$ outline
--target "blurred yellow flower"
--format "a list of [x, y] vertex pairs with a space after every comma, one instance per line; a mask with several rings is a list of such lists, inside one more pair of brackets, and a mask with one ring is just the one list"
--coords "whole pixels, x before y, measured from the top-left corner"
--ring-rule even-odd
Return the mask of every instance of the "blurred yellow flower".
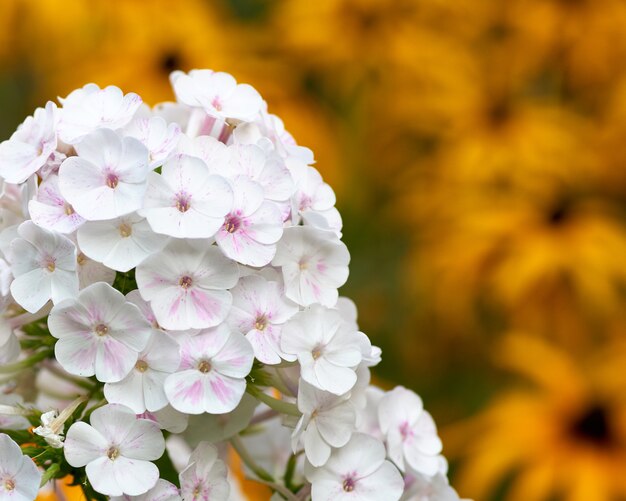
[[[626, 478], [623, 474], [626, 467], [626, 375], [622, 370], [624, 358], [608, 360], [604, 356], [581, 366], [564, 351], [538, 338], [520, 334], [514, 334], [507, 337], [499, 344], [495, 353], [495, 363], [522, 376], [530, 382], [531, 387], [507, 391], [494, 399], [490, 406], [476, 417], [444, 431], [444, 441], [455, 457], [464, 459], [456, 476], [458, 490], [476, 499], [486, 501], [499, 489], [505, 489], [504, 501], [543, 501], [557, 498], [566, 501], [613, 501], [626, 495]], [[611, 366], [613, 371], [596, 372], [602, 366]]]

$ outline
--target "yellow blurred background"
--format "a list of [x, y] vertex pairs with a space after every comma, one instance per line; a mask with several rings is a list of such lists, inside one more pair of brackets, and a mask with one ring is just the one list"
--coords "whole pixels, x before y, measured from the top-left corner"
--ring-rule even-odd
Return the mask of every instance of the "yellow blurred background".
[[336, 190], [345, 225], [345, 240], [352, 254], [351, 277], [344, 291], [359, 305], [361, 326], [385, 352], [376, 374], [381, 385], [404, 384], [420, 393], [439, 424], [452, 469], [451, 478], [461, 495], [481, 501], [609, 501], [626, 499], [626, 0], [0, 0], [0, 136], [5, 139], [33, 108], [91, 81], [140, 93], [149, 104], [172, 98], [167, 76], [173, 69], [209, 68], [226, 71], [256, 87], [298, 140], [315, 151], [319, 169]]

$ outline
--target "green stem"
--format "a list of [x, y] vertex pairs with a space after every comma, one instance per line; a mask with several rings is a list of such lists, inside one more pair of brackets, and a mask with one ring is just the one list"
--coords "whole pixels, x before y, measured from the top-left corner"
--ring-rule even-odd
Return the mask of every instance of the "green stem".
[[22, 370], [30, 367], [34, 365], [40, 361], [45, 359], [49, 357], [53, 354], [53, 350], [44, 350], [35, 353], [29, 357], [23, 360], [10, 364], [6, 364], [0, 367], [0, 374], [9, 374], [16, 373]]
[[40, 487], [42, 487], [53, 478], [56, 478], [56, 476], [60, 471], [60, 465], [57, 463], [53, 463], [44, 473], [41, 480]]
[[253, 396], [271, 408], [281, 413], [297, 417], [302, 416], [296, 405], [288, 402], [271, 397], [256, 387], [248, 385], [246, 391]]

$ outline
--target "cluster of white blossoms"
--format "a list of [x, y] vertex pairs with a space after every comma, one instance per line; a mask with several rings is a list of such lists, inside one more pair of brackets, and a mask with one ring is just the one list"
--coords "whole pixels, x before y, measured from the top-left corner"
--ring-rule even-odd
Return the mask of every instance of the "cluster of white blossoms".
[[32, 501], [39, 491], [70, 475], [89, 499], [161, 501], [220, 501], [245, 499], [229, 469], [229, 450], [238, 453], [247, 475], [272, 488], [273, 500], [448, 501], [459, 498], [446, 481], [446, 465], [435, 425], [416, 393], [401, 387], [387, 392], [370, 385], [370, 368], [379, 362], [381, 353], [358, 328], [354, 304], [337, 293], [348, 277], [349, 252], [341, 239], [342, 224], [332, 189], [321, 179], [310, 150], [297, 144], [255, 89], [222, 72], [197, 70], [170, 76], [177, 100], [148, 108], [138, 95], [90, 84], [36, 110], [0, 148], [0, 306], [0, 501]]

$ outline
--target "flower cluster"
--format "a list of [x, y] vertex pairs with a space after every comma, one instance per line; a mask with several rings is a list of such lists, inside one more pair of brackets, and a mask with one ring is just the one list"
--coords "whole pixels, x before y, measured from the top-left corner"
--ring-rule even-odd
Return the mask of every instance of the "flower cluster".
[[[227, 441], [238, 454], [252, 477], [271, 487], [277, 499], [440, 500], [457, 498], [445, 481], [446, 465], [435, 425], [416, 394], [402, 387], [386, 393], [370, 384], [370, 368], [380, 362], [380, 352], [358, 328], [354, 304], [337, 293], [348, 277], [349, 252], [341, 239], [341, 221], [332, 191], [313, 166], [312, 151], [297, 145], [255, 90], [226, 73], [198, 70], [170, 76], [178, 102], [147, 107], [138, 95], [90, 84], [34, 112], [0, 148], [0, 174], [3, 178], [0, 239], [2, 312], [0, 333], [3, 385], [0, 427], [8, 435], [0, 435], [0, 499], [34, 499], [40, 483], [70, 475], [84, 487], [87, 498], [229, 500], [232, 479], [227, 476]], [[19, 398], [25, 379], [33, 379], [39, 395], [31, 406]], [[280, 454], [270, 460], [257, 450], [281, 438]], [[36, 465], [22, 454], [15, 442], [36, 460]]]

